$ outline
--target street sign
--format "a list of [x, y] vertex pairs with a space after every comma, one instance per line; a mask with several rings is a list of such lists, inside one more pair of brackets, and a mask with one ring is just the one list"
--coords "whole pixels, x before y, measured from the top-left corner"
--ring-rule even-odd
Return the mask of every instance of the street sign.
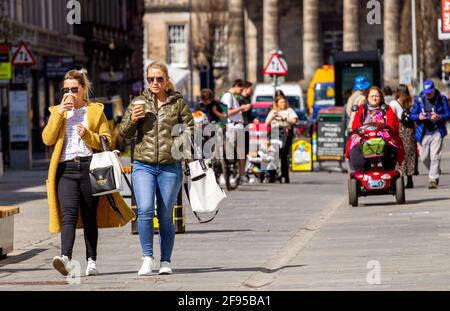
[[36, 61], [26, 44], [21, 44], [14, 54], [12, 62], [14, 66], [15, 65], [30, 66], [36, 64]]
[[442, 19], [438, 19], [438, 39], [441, 40], [450, 40], [450, 33], [444, 33], [442, 30]]
[[0, 80], [10, 80], [12, 77], [12, 70], [9, 45], [5, 44], [0, 44]]
[[450, 33], [450, 0], [442, 0], [442, 32], [445, 33]]
[[75, 58], [72, 56], [58, 56], [54, 57], [47, 57], [46, 60], [46, 74], [47, 78], [52, 79], [59, 79], [63, 78], [66, 73], [70, 70], [75, 68], [76, 64]]
[[404, 55], [399, 55], [399, 83], [401, 84], [410, 85], [412, 82], [412, 75], [413, 71], [412, 66], [412, 55], [410, 54], [402, 54]]
[[263, 74], [265, 75], [284, 76], [288, 74], [287, 64], [284, 59], [282, 59], [280, 55], [276, 52], [271, 56], [271, 57], [269, 61], [263, 70]]

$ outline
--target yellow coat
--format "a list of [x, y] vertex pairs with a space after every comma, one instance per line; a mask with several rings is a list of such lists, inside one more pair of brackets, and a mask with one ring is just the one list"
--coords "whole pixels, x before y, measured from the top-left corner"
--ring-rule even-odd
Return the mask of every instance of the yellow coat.
[[[42, 135], [44, 144], [48, 146], [54, 146], [54, 148], [49, 167], [47, 183], [47, 192], [49, 208], [49, 230], [52, 234], [61, 232], [62, 224], [62, 214], [58, 199], [56, 177], [58, 165], [62, 150], [65, 136], [66, 124], [66, 113], [62, 116], [57, 112], [58, 106], [53, 106], [49, 108], [51, 114], [48, 123], [44, 129]], [[87, 106], [87, 130], [82, 140], [90, 147], [94, 150], [102, 150], [99, 135], [106, 136], [110, 142], [111, 138], [107, 120], [103, 112], [103, 105], [99, 103], [89, 103]], [[126, 221], [123, 221], [111, 208], [106, 197], [102, 196], [99, 201], [97, 212], [97, 220], [99, 228], [104, 228], [119, 227], [125, 225], [135, 217], [134, 213], [118, 192], [113, 195], [119, 211], [120, 210]], [[77, 228], [82, 228], [82, 223], [81, 218], [79, 215]]]

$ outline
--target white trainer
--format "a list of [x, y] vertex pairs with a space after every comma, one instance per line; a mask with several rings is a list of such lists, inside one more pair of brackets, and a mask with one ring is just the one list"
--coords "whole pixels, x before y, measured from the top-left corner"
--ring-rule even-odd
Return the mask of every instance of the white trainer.
[[139, 271], [138, 272], [138, 276], [152, 275], [152, 268], [154, 261], [155, 260], [151, 257], [144, 257], [142, 265]]
[[91, 276], [98, 275], [99, 273], [96, 266], [96, 261], [90, 258], [88, 260], [86, 271], [86, 276]]
[[63, 275], [66, 276], [70, 274], [71, 270], [71, 266], [70, 259], [66, 256], [62, 255], [64, 256], [55, 256], [52, 261], [53, 267]]
[[159, 270], [159, 274], [162, 275], [168, 275], [172, 274], [173, 271], [172, 270], [169, 262], [161, 262], [161, 265]]

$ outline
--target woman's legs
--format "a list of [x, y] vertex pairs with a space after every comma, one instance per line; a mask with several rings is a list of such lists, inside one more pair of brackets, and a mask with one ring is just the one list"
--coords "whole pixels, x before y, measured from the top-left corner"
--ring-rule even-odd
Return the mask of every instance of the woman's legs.
[[389, 145], [386, 145], [385, 154], [382, 158], [382, 163], [384, 170], [395, 170], [397, 162], [397, 148], [394, 147]]
[[281, 161], [281, 166], [282, 178], [283, 176], [285, 182], [288, 183], [290, 182], [289, 173], [289, 167], [288, 156], [291, 149], [292, 141], [292, 136], [289, 135], [286, 140], [286, 144], [284, 145], [280, 151]]
[[349, 160], [350, 166], [352, 171], [357, 172], [364, 172], [369, 170], [370, 168], [370, 160], [364, 158], [362, 151], [362, 146], [360, 145], [356, 145], [350, 150], [349, 155]]
[[98, 233], [97, 218], [97, 208], [99, 200], [99, 196], [92, 196], [91, 184], [88, 172], [90, 162], [85, 162], [81, 164], [85, 173], [80, 181], [81, 197], [80, 211], [83, 224], [86, 249], [86, 260], [90, 258], [95, 261], [97, 256]]
[[138, 227], [139, 237], [144, 257], [153, 257], [153, 243], [154, 231], [153, 220], [155, 213], [155, 200], [156, 186], [157, 172], [156, 165], [147, 164], [139, 162], [136, 162], [133, 168], [132, 179], [137, 204], [138, 214]]
[[70, 260], [72, 257], [72, 253], [75, 240], [76, 228], [80, 204], [80, 198], [79, 173], [76, 167], [77, 163], [61, 163], [58, 168], [57, 179], [58, 199], [61, 207], [62, 215], [61, 246], [61, 256], [67, 256]]
[[156, 190], [157, 206], [157, 213], [159, 224], [159, 235], [161, 250], [161, 262], [170, 262], [175, 238], [175, 231], [173, 221], [173, 208], [176, 202], [182, 183], [183, 178], [181, 164], [176, 164], [160, 165], [160, 171], [157, 177], [157, 186]]

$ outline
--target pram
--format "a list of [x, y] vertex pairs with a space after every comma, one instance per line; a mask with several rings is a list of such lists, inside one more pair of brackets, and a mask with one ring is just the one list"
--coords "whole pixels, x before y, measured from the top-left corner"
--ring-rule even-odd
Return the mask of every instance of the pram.
[[247, 164], [246, 171], [248, 175], [252, 174], [259, 179], [261, 183], [272, 183], [278, 180], [281, 184], [281, 162], [280, 157], [279, 148], [281, 148], [281, 141], [277, 140], [268, 140], [259, 145], [258, 151], [251, 153], [247, 156]]

